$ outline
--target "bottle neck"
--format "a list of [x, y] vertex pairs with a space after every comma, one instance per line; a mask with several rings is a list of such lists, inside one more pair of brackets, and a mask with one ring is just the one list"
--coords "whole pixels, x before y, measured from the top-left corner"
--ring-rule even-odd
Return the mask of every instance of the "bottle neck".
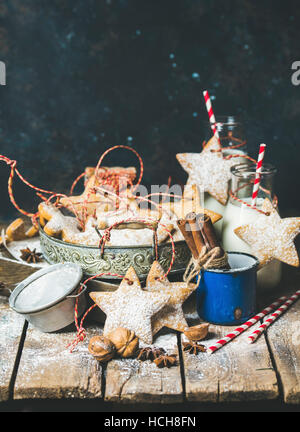
[[[244, 131], [243, 124], [234, 116], [230, 115], [228, 116], [217, 116], [215, 126], [218, 132], [222, 146], [227, 149], [238, 149], [244, 153], [247, 153], [247, 146]], [[211, 137], [212, 126], [209, 122], [206, 127], [209, 132]]]
[[[251, 165], [247, 164], [239, 164], [241, 165], [234, 166], [231, 171], [230, 194], [230, 200], [233, 205], [241, 206], [243, 202], [251, 206], [254, 183], [256, 176], [256, 168], [254, 164]], [[261, 175], [260, 183], [255, 206], [259, 209], [266, 198], [272, 201], [274, 198], [274, 182], [276, 171], [274, 167], [270, 165], [264, 165]]]

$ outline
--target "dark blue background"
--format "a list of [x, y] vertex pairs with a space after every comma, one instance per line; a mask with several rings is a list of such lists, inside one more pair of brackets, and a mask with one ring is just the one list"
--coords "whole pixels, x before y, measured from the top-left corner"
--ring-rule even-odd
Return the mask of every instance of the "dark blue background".
[[[268, 143], [267, 161], [275, 163], [279, 170], [276, 185], [282, 214], [300, 214], [298, 192], [300, 188], [299, 145], [300, 88], [291, 84], [291, 63], [300, 59], [299, 44], [299, 1], [259, 0], [205, 0], [2, 0], [0, 6], [0, 59], [7, 64], [7, 87], [0, 87], [0, 153], [17, 160], [20, 171], [34, 184], [59, 191], [66, 191], [74, 178], [88, 165], [95, 165], [100, 154], [109, 146], [129, 143], [139, 151], [145, 163], [144, 183], [164, 184], [170, 174], [175, 182], [185, 181], [186, 175], [176, 161], [175, 153], [186, 151], [199, 151], [204, 135], [203, 123], [207, 118], [201, 92], [206, 87], [215, 98], [214, 103], [215, 111], [220, 114], [238, 114], [245, 122], [250, 153], [255, 157], [260, 142]], [[0, 167], [1, 219], [11, 217], [16, 213], [6, 197], [8, 169], [2, 162]], [[22, 206], [32, 211], [34, 203], [32, 192], [16, 181], [16, 197]], [[106, 159], [108, 164], [133, 164], [134, 156], [122, 151]]]

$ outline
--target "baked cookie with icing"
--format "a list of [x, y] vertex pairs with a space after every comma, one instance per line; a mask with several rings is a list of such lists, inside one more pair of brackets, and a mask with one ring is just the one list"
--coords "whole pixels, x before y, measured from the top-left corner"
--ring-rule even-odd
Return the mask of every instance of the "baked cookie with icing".
[[40, 220], [46, 234], [52, 237], [59, 238], [64, 238], [64, 235], [68, 235], [75, 234], [79, 232], [79, 224], [76, 218], [69, 216], [64, 216], [59, 209], [58, 209], [52, 204], [48, 204], [44, 202], [39, 205]]
[[182, 307], [184, 303], [196, 289], [197, 285], [195, 284], [188, 284], [184, 282], [169, 282], [168, 278], [164, 276], [164, 271], [159, 262], [155, 261], [152, 266], [148, 275], [145, 290], [151, 293], [163, 293], [169, 296], [170, 298], [166, 306], [153, 316], [152, 321], [152, 330], [154, 335], [160, 331], [164, 326], [174, 330], [182, 332], [186, 331], [189, 327], [186, 321]]
[[192, 212], [199, 214], [199, 213], [206, 214], [211, 218], [213, 224], [220, 220], [222, 217], [222, 215], [208, 209], [202, 207], [198, 188], [196, 184], [185, 186], [184, 192], [181, 200], [160, 204], [164, 210], [173, 212], [176, 216], [177, 219], [185, 219], [186, 215]]
[[204, 192], [207, 192], [223, 205], [226, 204], [228, 197], [228, 183], [231, 177], [230, 168], [236, 164], [235, 158], [228, 159], [224, 158], [217, 139], [214, 136], [206, 145], [201, 153], [184, 153], [176, 155], [178, 161], [189, 176], [187, 184], [192, 185], [194, 184], [202, 188]]
[[257, 257], [260, 262], [261, 266], [265, 265], [274, 259], [276, 259], [292, 266], [299, 267], [299, 259], [296, 248], [293, 241], [300, 232], [300, 217], [285, 218], [281, 219], [277, 211], [273, 206], [269, 199], [265, 199], [261, 210], [269, 214], [268, 215], [257, 212], [257, 217], [255, 221], [237, 228], [234, 230], [235, 234], [247, 243], [251, 247], [253, 255]]
[[[145, 225], [141, 225], [138, 229], [129, 228], [124, 224], [122, 229], [112, 229], [110, 232], [110, 239], [104, 243], [107, 246], [126, 246], [149, 245], [153, 245], [153, 230], [149, 228], [145, 228]], [[96, 219], [90, 216], [87, 221], [87, 223], [84, 231], [80, 231], [80, 229], [74, 230], [64, 230], [62, 239], [69, 243], [90, 246], [99, 246], [100, 238], [99, 233], [101, 237], [105, 234], [105, 230], [96, 230], [98, 223]], [[169, 236], [167, 232], [165, 231], [164, 226], [170, 231], [172, 231], [173, 226], [167, 214], [164, 214], [157, 226], [157, 236], [158, 244], [161, 244], [168, 240]]]
[[139, 279], [133, 267], [130, 267], [120, 285], [117, 291], [101, 293], [97, 292], [93, 292], [89, 295], [92, 299], [107, 316], [104, 328], [104, 336], [108, 336], [113, 330], [122, 327], [134, 332], [139, 339], [150, 346], [153, 341], [153, 336], [151, 319], [157, 313], [169, 302], [169, 295], [161, 292], [149, 292], [142, 290]]
[[87, 215], [93, 215], [97, 208], [101, 207], [103, 211], [108, 211], [116, 208], [116, 198], [102, 190], [96, 188], [100, 186], [108, 191], [115, 192], [113, 188], [109, 186], [109, 179], [114, 177], [119, 176], [121, 185], [126, 184], [126, 182], [131, 183], [136, 179], [136, 169], [132, 167], [125, 168], [121, 167], [114, 167], [110, 168], [104, 167], [99, 168], [98, 175], [96, 179], [95, 168], [88, 167], [85, 171], [85, 177], [86, 179], [84, 192], [78, 196], [73, 196], [66, 198], [61, 198], [60, 203], [71, 211], [75, 209], [77, 213], [81, 213], [85, 207], [87, 211]]
[[25, 224], [25, 223], [22, 218], [17, 218], [19, 219], [14, 220], [7, 228], [5, 232], [5, 239], [3, 239], [0, 235], [0, 246], [4, 245], [5, 243], [6, 242], [19, 241], [34, 237], [38, 234], [38, 229], [34, 226], [33, 225], [28, 229], [26, 229]]

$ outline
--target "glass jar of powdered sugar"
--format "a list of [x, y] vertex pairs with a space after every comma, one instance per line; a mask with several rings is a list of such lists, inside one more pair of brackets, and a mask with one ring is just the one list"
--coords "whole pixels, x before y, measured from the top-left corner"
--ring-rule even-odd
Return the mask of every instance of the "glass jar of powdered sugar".
[[[246, 160], [243, 156], [247, 154], [247, 148], [243, 125], [235, 116], [216, 116], [216, 128], [217, 128], [223, 149], [223, 156], [233, 155], [242, 155], [236, 158], [236, 164], [246, 163]], [[210, 210], [217, 212], [223, 216], [226, 207], [216, 200], [216, 199], [206, 192], [204, 195], [204, 207]], [[207, 142], [212, 137], [212, 127], [211, 123], [205, 123], [206, 131], [205, 138]], [[219, 237], [221, 237], [223, 224], [223, 218], [214, 225], [214, 226]]]
[[[256, 173], [256, 165], [241, 164], [231, 168], [232, 177], [230, 187], [231, 195], [225, 209], [223, 220], [223, 227], [222, 240], [223, 246], [226, 251], [232, 251], [243, 252], [253, 254], [251, 247], [236, 235], [233, 231], [238, 227], [253, 222], [258, 214], [257, 210], [249, 207], [245, 204], [251, 204], [253, 188], [253, 184]], [[258, 287], [261, 289], [273, 288], [280, 282], [282, 273], [282, 265], [278, 260], [274, 260], [262, 268], [258, 273]], [[273, 187], [276, 170], [272, 165], [264, 164], [261, 176], [261, 181], [256, 204], [257, 209], [261, 209], [263, 202], [266, 198], [273, 200]]]

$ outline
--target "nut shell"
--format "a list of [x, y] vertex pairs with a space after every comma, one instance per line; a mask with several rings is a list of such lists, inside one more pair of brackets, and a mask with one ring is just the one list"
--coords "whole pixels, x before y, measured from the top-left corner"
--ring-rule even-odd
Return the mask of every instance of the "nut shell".
[[208, 323], [204, 323], [193, 327], [188, 328], [184, 333], [185, 336], [191, 341], [200, 341], [206, 338], [208, 334], [209, 329], [209, 325]]
[[139, 348], [139, 340], [136, 336], [134, 332], [124, 328], [118, 328], [109, 334], [108, 336], [111, 341], [114, 345], [116, 349], [118, 355], [124, 358], [132, 357], [136, 355]]
[[103, 336], [96, 336], [90, 339], [88, 350], [89, 348], [89, 351], [96, 359], [97, 360], [101, 362], [107, 362], [111, 360], [115, 355], [115, 347], [113, 343], [107, 338]]

